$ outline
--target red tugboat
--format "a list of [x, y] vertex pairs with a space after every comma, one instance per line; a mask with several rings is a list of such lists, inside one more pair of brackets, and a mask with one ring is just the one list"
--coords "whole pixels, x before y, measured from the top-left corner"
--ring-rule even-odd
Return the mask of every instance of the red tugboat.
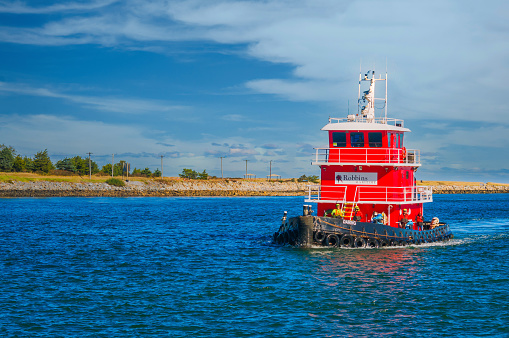
[[[329, 122], [321, 129], [328, 132], [328, 148], [315, 148], [316, 152], [312, 165], [318, 165], [321, 169], [321, 185], [309, 186], [309, 192], [305, 202], [317, 203], [317, 216], [313, 216], [311, 205], [304, 205], [303, 216], [288, 218], [285, 210], [280, 230], [273, 235], [275, 243], [305, 246], [354, 247], [372, 247], [399, 246], [449, 240], [453, 236], [448, 225], [440, 222], [436, 217], [427, 222], [424, 221], [423, 203], [432, 202], [432, 187], [416, 186], [415, 172], [420, 166], [420, 150], [406, 149], [403, 142], [405, 133], [411, 131], [404, 127], [404, 120], [387, 118], [387, 76], [375, 78], [375, 71], [370, 71], [363, 76], [359, 74], [359, 106], [357, 114], [348, 115], [347, 118], [329, 118]], [[380, 81], [385, 81], [385, 98], [375, 98], [375, 85]], [[375, 101], [384, 101], [383, 116], [375, 116]], [[370, 87], [361, 94], [361, 87], [367, 81]]]

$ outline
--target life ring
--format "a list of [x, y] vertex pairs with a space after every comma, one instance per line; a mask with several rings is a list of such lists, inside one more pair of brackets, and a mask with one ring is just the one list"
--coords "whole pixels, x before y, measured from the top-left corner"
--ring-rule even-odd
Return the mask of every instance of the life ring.
[[354, 241], [352, 237], [353, 236], [347, 235], [343, 235], [340, 241], [340, 245], [343, 247], [349, 247], [353, 246]]
[[323, 231], [317, 230], [314, 235], [314, 239], [318, 244], [322, 244], [324, 240], [326, 237], [325, 233], [321, 232]]
[[373, 238], [369, 238], [367, 241], [367, 246], [370, 248], [379, 248], [380, 244], [378, 240]]
[[353, 242], [353, 246], [356, 248], [361, 248], [366, 246], [366, 242], [364, 238], [360, 237], [356, 237]]
[[336, 247], [340, 246], [340, 241], [339, 237], [335, 234], [329, 234], [327, 237], [326, 241], [326, 245], [332, 247]]

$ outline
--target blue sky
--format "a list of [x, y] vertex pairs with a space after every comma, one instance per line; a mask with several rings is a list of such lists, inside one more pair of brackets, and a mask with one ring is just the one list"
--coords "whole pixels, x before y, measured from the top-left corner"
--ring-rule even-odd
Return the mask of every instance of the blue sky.
[[407, 148], [421, 150], [423, 167], [417, 172], [419, 179], [456, 180], [509, 183], [509, 122], [506, 98], [509, 91], [509, 3], [505, 1], [401, 1], [281, 0], [265, 1], [179, 0], [167, 1], [130, 0], [62, 1], [0, 1], [0, 143], [13, 146], [19, 153], [31, 156], [46, 147], [54, 160], [93, 152], [92, 158], [101, 166], [111, 161], [111, 154], [138, 167], [155, 169], [160, 166], [160, 155], [164, 155], [164, 175], [176, 176], [184, 167], [220, 175], [220, 156], [224, 156], [224, 176], [242, 177], [248, 159], [248, 171], [260, 177], [267, 175], [272, 160], [272, 172], [287, 177], [318, 174], [318, 168], [310, 165], [314, 147], [326, 146], [326, 133], [320, 130], [330, 117], [345, 117], [349, 108], [356, 111], [358, 71], [361, 62], [364, 71], [375, 68], [379, 73], [389, 71], [389, 116], [406, 120], [404, 125], [413, 131], [405, 139]]

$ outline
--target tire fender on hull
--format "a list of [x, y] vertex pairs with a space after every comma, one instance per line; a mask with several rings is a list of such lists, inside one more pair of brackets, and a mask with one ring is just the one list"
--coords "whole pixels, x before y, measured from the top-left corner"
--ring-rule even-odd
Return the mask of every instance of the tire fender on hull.
[[319, 230], [315, 232], [314, 236], [314, 240], [320, 245], [322, 244], [326, 237], [325, 233]]
[[326, 245], [330, 247], [339, 247], [340, 245], [340, 239], [339, 239], [338, 235], [334, 234], [329, 234], [326, 239]]
[[352, 236], [350, 235], [345, 235], [341, 238], [340, 243], [342, 247], [352, 247], [354, 242], [354, 240]]
[[380, 244], [378, 240], [373, 238], [369, 238], [367, 241], [367, 247], [372, 248], [379, 248]]
[[354, 244], [353, 246], [356, 248], [361, 248], [366, 246], [366, 242], [364, 238], [360, 237], [356, 237], [353, 242]]

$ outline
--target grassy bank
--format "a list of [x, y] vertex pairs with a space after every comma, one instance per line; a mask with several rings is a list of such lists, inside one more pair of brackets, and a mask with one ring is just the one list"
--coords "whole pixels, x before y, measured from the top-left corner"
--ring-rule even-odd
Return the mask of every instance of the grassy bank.
[[[33, 173], [0, 172], [0, 182], [11, 183], [12, 181], [27, 182], [40, 182], [44, 181], [49, 182], [89, 183], [103, 183], [112, 177], [111, 176], [105, 175], [92, 175], [90, 180], [88, 175], [86, 176], [72, 175], [67, 176], [55, 175], [45, 175]], [[151, 178], [143, 177], [136, 177], [130, 176], [128, 181], [139, 181], [143, 182], [154, 181], [171, 183], [177, 181], [189, 181], [188, 179], [184, 179], [177, 177]], [[223, 178], [225, 179], [216, 178], [205, 180], [208, 182], [233, 181], [240, 180], [240, 181], [259, 182], [267, 182], [267, 179], [263, 178], [246, 179], [242, 178]], [[272, 179], [273, 182], [292, 182], [297, 179], [286, 179], [276, 180]], [[122, 176], [114, 176], [118, 179], [122, 179]], [[126, 178], [124, 175], [124, 181]]]
[[[103, 175], [92, 175], [91, 179], [87, 176], [72, 175], [68, 176], [52, 175], [43, 175], [31, 173], [0, 172], [0, 182], [12, 183], [12, 181], [27, 182], [37, 182], [41, 181], [52, 182], [89, 183], [103, 183], [112, 177], [111, 176]], [[435, 187], [442, 186], [480, 186], [485, 184], [488, 186], [509, 186], [509, 184], [489, 182], [488, 183], [480, 182], [443, 181], [421, 181], [417, 181], [417, 185], [422, 185]], [[129, 177], [129, 181], [139, 181], [144, 182], [155, 181], [171, 183], [177, 181], [186, 181], [188, 180], [177, 177], [152, 178], [140, 177]], [[208, 179], [207, 182], [234, 181], [267, 182], [267, 178], [256, 178], [252, 179], [234, 178], [216, 179]], [[271, 181], [284, 182], [293, 182], [297, 180], [294, 177], [289, 179], [273, 180]], [[114, 178], [122, 179], [121, 175]]]

